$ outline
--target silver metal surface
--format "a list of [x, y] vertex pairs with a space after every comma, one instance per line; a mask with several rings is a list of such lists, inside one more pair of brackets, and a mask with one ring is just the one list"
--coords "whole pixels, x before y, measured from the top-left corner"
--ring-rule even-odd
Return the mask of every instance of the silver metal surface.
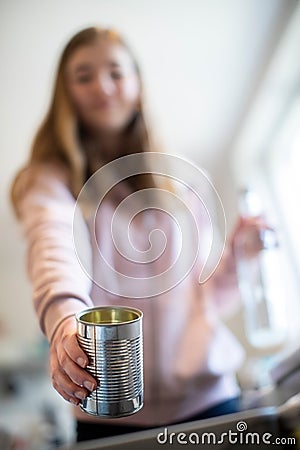
[[143, 405], [143, 369], [142, 312], [133, 308], [119, 306], [90, 308], [76, 314], [77, 326], [77, 337], [80, 345], [89, 358], [88, 371], [98, 382], [98, 386], [80, 405], [82, 410], [93, 415], [109, 418], [121, 417], [133, 414], [140, 410]]

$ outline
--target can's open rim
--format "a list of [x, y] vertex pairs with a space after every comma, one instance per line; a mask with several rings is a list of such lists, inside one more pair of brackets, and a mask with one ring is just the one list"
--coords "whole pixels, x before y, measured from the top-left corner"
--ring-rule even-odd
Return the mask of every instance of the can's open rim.
[[104, 306], [100, 307], [95, 307], [87, 308], [77, 313], [75, 317], [78, 322], [88, 325], [109, 326], [113, 326], [131, 323], [133, 323], [139, 320], [143, 317], [143, 312], [137, 309], [125, 306]]

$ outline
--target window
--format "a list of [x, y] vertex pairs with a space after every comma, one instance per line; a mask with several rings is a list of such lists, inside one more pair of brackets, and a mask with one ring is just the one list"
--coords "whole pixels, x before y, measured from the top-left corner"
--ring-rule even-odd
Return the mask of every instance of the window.
[[300, 175], [300, 95], [292, 106], [289, 113], [274, 137], [274, 141], [269, 150], [266, 161], [266, 168], [270, 177], [271, 188], [277, 199], [278, 212], [286, 230], [287, 240], [297, 276], [300, 280]]

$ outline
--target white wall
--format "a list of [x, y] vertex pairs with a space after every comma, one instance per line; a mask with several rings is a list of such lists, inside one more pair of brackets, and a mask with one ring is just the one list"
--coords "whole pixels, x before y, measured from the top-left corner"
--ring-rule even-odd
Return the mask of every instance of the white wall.
[[29, 284], [26, 280], [24, 265], [24, 245], [8, 203], [8, 189], [13, 175], [27, 157], [32, 136], [44, 113], [48, 103], [56, 61], [66, 40], [79, 29], [94, 24], [115, 27], [124, 33], [140, 61], [145, 76], [147, 97], [153, 121], [168, 151], [188, 156], [211, 171], [213, 176], [217, 175], [219, 189], [226, 194], [230, 181], [218, 165], [227, 159], [228, 144], [232, 139], [241, 115], [245, 108], [270, 51], [270, 46], [288, 9], [287, 3], [283, 0], [165, 0], [53, 0], [47, 3], [36, 0], [1, 0], [0, 5], [0, 62], [1, 66], [0, 93], [1, 100], [0, 121], [1, 126], [0, 141], [1, 154], [0, 175], [0, 190], [1, 194], [0, 213], [1, 246], [0, 273], [1, 280], [0, 321], [4, 322], [9, 333], [17, 338], [32, 339], [38, 333], [31, 305]]

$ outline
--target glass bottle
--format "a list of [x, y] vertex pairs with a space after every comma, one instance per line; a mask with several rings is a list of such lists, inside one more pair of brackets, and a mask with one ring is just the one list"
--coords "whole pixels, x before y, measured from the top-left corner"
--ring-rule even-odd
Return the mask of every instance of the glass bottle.
[[[280, 248], [277, 234], [275, 230], [267, 225], [240, 228], [233, 243], [240, 292], [244, 307], [244, 315], [245, 329], [248, 341], [253, 347], [264, 349], [280, 345], [286, 340], [287, 329], [284, 294], [280, 262]], [[241, 217], [245, 219], [255, 218], [264, 221], [259, 197], [252, 191], [248, 189], [242, 189], [239, 196], [239, 208]]]

